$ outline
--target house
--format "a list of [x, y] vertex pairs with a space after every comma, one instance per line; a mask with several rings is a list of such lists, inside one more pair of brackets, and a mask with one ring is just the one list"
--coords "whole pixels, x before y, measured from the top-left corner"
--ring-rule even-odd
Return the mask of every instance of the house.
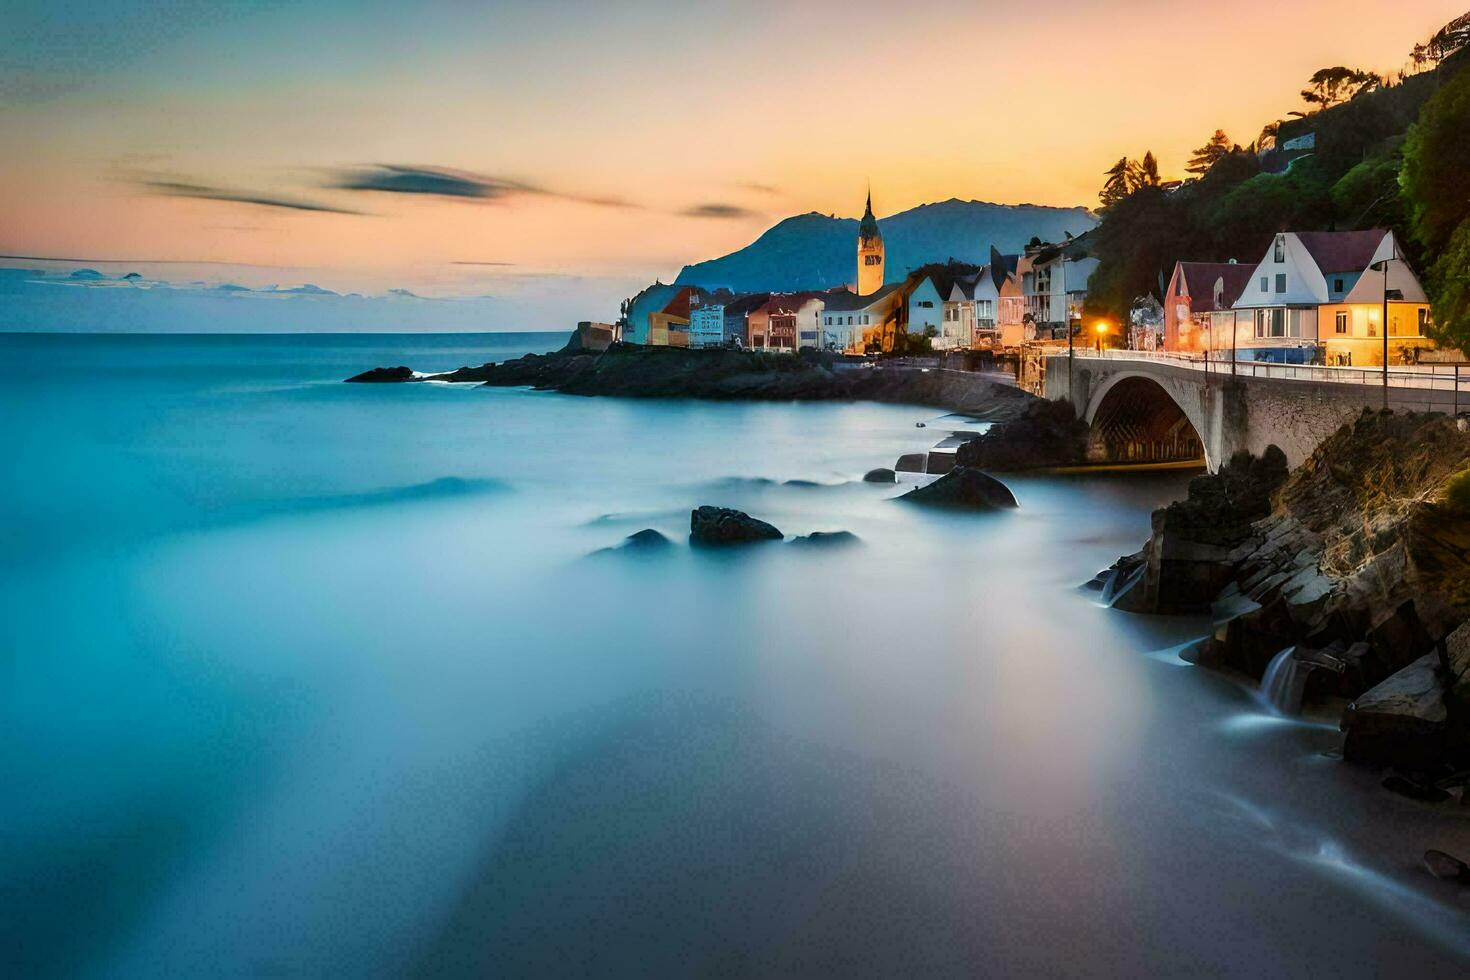
[[787, 294], [769, 294], [765, 301], [753, 308], [747, 316], [748, 344], [752, 349], [790, 352], [802, 347], [816, 347], [820, 344], [822, 314], [825, 294], [812, 292]]
[[[1214, 339], [1211, 314], [1232, 307], [1253, 275], [1253, 267], [1232, 261], [1227, 263], [1195, 262], [1177, 262], [1166, 286], [1163, 304], [1163, 350], [1179, 352], [1202, 352], [1211, 348]], [[1228, 333], [1221, 338], [1228, 346]]]
[[662, 312], [681, 289], [688, 288], [656, 283], [641, 291], [625, 304], [625, 312], [621, 322], [623, 327], [623, 339], [630, 343], [645, 345], [650, 344], [650, 315]]
[[[973, 303], [973, 324], [970, 347], [996, 347], [1001, 345], [1001, 332], [999, 324], [1000, 289], [997, 284], [993, 266], [987, 265], [976, 275], [972, 289]], [[1001, 283], [1005, 281], [1003, 273]]]
[[939, 350], [966, 350], [973, 345], [976, 311], [975, 289], [979, 274], [957, 277], [953, 280], [948, 296], [943, 305], [943, 323], [940, 334], [934, 341], [933, 348]]
[[675, 287], [676, 291], [663, 308], [648, 313], [648, 344], [653, 346], [689, 347], [690, 312], [694, 304], [702, 298], [703, 292], [696, 287]]
[[770, 293], [753, 293], [740, 295], [727, 302], [723, 308], [723, 329], [724, 343], [748, 347], [751, 340], [748, 328], [748, 318], [752, 311], [764, 304], [770, 297]]
[[[1212, 317], [1212, 321], [1233, 335], [1237, 358], [1288, 363], [1322, 363], [1359, 366], [1383, 364], [1386, 329], [1390, 363], [1412, 361], [1420, 350], [1434, 345], [1425, 335], [1429, 322], [1429, 308], [1424, 290], [1402, 255], [1392, 232], [1378, 229], [1336, 232], [1284, 232], [1275, 236], [1263, 259], [1253, 269], [1229, 316]], [[1388, 323], [1382, 323], [1386, 301]]]
[[933, 272], [911, 277], [904, 285], [906, 315], [905, 326], [909, 336], [916, 337], [928, 334], [940, 339], [942, 332], [945, 299], [952, 287], [952, 279], [941, 273]]
[[1034, 241], [1027, 246], [1018, 264], [1026, 310], [1025, 315], [1033, 325], [1035, 340], [1066, 338], [1069, 324], [1076, 331], [1087, 294], [1087, 281], [1100, 262], [1086, 253], [1085, 236], [1054, 244]]
[[725, 323], [725, 309], [736, 297], [727, 290], [720, 290], [700, 295], [691, 307], [689, 315], [689, 346], [695, 348], [719, 347], [724, 345], [726, 340]]
[[1132, 349], [1153, 351], [1164, 349], [1164, 311], [1162, 305], [1152, 294], [1136, 297], [1129, 311], [1127, 346]]
[[892, 338], [897, 332], [899, 315], [901, 284], [894, 283], [883, 286], [873, 293], [865, 296], [846, 291], [834, 291], [826, 294], [822, 316], [822, 347], [852, 353], [862, 353], [869, 349], [892, 349]]

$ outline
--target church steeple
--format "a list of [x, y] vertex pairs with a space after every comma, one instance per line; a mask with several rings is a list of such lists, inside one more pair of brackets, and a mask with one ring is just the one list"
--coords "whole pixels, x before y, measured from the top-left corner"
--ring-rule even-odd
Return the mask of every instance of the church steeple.
[[871, 191], [869, 186], [865, 210], [858, 232], [857, 251], [857, 274], [856, 283], [858, 295], [865, 296], [876, 292], [884, 284], [884, 248], [881, 233], [872, 210]]

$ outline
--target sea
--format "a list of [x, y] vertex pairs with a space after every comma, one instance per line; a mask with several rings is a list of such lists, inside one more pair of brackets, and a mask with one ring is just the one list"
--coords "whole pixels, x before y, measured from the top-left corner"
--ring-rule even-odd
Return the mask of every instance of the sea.
[[[378, 365], [441, 370], [560, 347], [564, 334], [176, 336], [0, 335], [0, 974], [11, 977], [961, 976], [1465, 976], [1470, 964], [1470, 897], [1418, 867], [1429, 847], [1470, 858], [1470, 820], [1381, 790], [1381, 775], [1344, 765], [1333, 726], [1281, 716], [1249, 686], [1189, 667], [1177, 654], [1210, 628], [1203, 617], [1139, 617], [1103, 607], [1082, 584], [1147, 537], [1151, 510], [1184, 494], [1187, 472], [1006, 477], [1021, 506], [999, 513], [935, 512], [895, 499], [908, 487], [861, 482], [864, 472], [933, 445], [955, 421], [926, 406], [613, 399], [449, 384], [347, 385], [343, 378]], [[794, 536], [846, 529], [860, 540], [848, 548], [776, 543], [711, 553], [687, 546], [691, 507], [736, 506]], [[605, 551], [647, 527], [672, 541], [653, 552]]]

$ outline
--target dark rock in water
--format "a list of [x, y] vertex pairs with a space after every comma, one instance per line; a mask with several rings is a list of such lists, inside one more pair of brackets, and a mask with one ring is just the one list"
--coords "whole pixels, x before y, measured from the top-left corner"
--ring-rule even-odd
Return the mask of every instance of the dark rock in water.
[[867, 472], [863, 478], [863, 482], [874, 483], [897, 483], [896, 471], [886, 468], [877, 468]]
[[666, 536], [651, 528], [646, 528], [626, 537], [618, 546], [600, 549], [592, 554], [600, 555], [624, 553], [635, 554], [654, 554], [669, 550], [674, 545]]
[[1080, 465], [1087, 462], [1088, 424], [1076, 418], [1070, 402], [1064, 398], [1053, 401], [1039, 400], [1029, 403], [1019, 418], [994, 424], [984, 433], [960, 446], [956, 453], [958, 465], [1004, 472], [1011, 472], [1050, 467]]
[[908, 453], [900, 456], [894, 468], [898, 472], [906, 472], [923, 473], [925, 470], [927, 453]]
[[788, 487], [807, 488], [815, 488], [823, 485], [814, 481], [802, 479], [792, 479], [784, 481], [783, 485]]
[[958, 507], [983, 510], [1018, 507], [1015, 497], [1003, 483], [977, 469], [966, 467], [957, 467], [927, 486], [916, 488], [898, 498], [920, 504]]
[[351, 383], [386, 383], [411, 381], [415, 379], [414, 371], [405, 365], [396, 367], [381, 367], [372, 369], [347, 379]]
[[862, 542], [854, 533], [845, 530], [833, 532], [814, 532], [805, 536], [799, 536], [793, 539], [791, 544], [809, 547], [813, 546], [832, 547], [851, 546]]
[[1393, 764], [1422, 771], [1433, 769], [1444, 761], [1447, 718], [1438, 654], [1427, 654], [1382, 682], [1358, 698], [1344, 713], [1341, 726], [1346, 733], [1343, 756], [1350, 761], [1377, 764]]
[[645, 528], [627, 537], [622, 544], [622, 548], [634, 550], [660, 550], [672, 547], [672, 542], [665, 536], [652, 528]]
[[1426, 851], [1423, 858], [1424, 865], [1429, 872], [1437, 878], [1470, 884], [1470, 865], [1463, 861], [1443, 851], [1432, 849]]
[[1450, 794], [1430, 783], [1421, 782], [1400, 774], [1393, 774], [1382, 780], [1382, 786], [1392, 792], [1421, 802], [1438, 803], [1450, 799]]
[[690, 540], [693, 544], [717, 546], [783, 539], [782, 532], [770, 524], [733, 509], [713, 506], [701, 506], [691, 511], [691, 523]]

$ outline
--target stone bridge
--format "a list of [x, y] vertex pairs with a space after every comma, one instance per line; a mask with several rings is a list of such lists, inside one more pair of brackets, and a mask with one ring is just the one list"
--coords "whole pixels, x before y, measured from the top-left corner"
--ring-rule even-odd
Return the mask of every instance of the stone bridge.
[[[1125, 352], [1096, 353], [1078, 350], [1069, 372], [1067, 354], [1046, 357], [1044, 392], [1048, 398], [1068, 397], [1093, 431], [1088, 455], [1097, 462], [1152, 462], [1201, 460], [1212, 472], [1239, 449], [1259, 454], [1272, 443], [1282, 449], [1293, 467], [1303, 461], [1323, 439], [1367, 408], [1382, 408], [1385, 391], [1373, 371], [1249, 364], [1242, 361], [1232, 375], [1229, 363], [1212, 363], [1207, 373], [1202, 362]], [[1463, 411], [1470, 407], [1470, 369], [1463, 373], [1400, 370], [1390, 376], [1389, 407], [1401, 411]]]

